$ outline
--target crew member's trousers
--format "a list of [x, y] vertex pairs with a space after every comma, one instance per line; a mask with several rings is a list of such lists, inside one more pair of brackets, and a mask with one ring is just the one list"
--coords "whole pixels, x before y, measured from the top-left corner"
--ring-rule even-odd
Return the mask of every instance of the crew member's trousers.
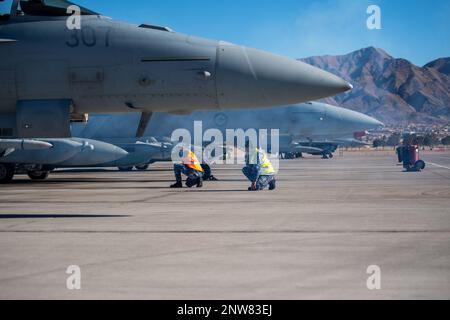
[[246, 166], [247, 167], [244, 167], [242, 171], [245, 176], [252, 182], [256, 180], [256, 186], [257, 190], [263, 190], [269, 187], [269, 184], [275, 179], [275, 175], [259, 175], [259, 178], [258, 176], [258, 172], [257, 168], [254, 168]]
[[182, 174], [186, 175], [188, 179], [194, 180], [203, 176], [203, 173], [195, 170], [183, 164], [175, 164], [174, 166], [174, 170], [175, 178], [177, 182], [181, 182], [182, 180]]

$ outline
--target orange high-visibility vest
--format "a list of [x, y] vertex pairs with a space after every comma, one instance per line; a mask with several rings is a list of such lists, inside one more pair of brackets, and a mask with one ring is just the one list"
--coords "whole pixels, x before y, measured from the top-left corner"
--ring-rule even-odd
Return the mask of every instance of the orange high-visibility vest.
[[198, 160], [198, 159], [195, 154], [195, 153], [189, 150], [185, 150], [187, 151], [187, 155], [182, 160], [183, 164], [194, 170], [201, 172], [205, 172], [204, 171]]

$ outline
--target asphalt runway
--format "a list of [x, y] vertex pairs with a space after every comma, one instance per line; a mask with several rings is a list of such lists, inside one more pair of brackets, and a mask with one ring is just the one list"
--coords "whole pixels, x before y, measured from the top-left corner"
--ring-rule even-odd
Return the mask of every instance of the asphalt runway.
[[[125, 173], [115, 171], [93, 170], [88, 172], [66, 171], [52, 174], [46, 182], [30, 182], [26, 176], [18, 176], [13, 184], [0, 186], [0, 299], [104, 299], [389, 299], [450, 299], [450, 152], [436, 152], [423, 154], [428, 166], [423, 173], [403, 173], [393, 152], [354, 152], [328, 160], [313, 158], [282, 161], [277, 191], [253, 193], [246, 191], [248, 185], [237, 166], [215, 168], [214, 174], [222, 181], [205, 183], [205, 189], [171, 190], [167, 188], [173, 178], [169, 163], [155, 164], [150, 171]], [[71, 264], [81, 267], [81, 290], [67, 290], [66, 285], [66, 270]], [[367, 267], [377, 265], [381, 270], [381, 290], [368, 290], [366, 283], [368, 278]]]

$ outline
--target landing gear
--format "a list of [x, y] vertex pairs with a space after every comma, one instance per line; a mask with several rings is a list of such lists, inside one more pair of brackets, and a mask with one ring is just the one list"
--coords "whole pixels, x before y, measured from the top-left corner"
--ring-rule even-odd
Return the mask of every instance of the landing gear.
[[15, 173], [15, 165], [11, 164], [8, 164], [0, 163], [0, 184], [8, 183], [12, 181]]
[[49, 172], [47, 171], [28, 171], [27, 173], [28, 177], [32, 180], [44, 180], [48, 178], [49, 174]]
[[296, 155], [293, 153], [284, 153], [283, 157], [281, 158], [291, 160], [296, 158]]
[[118, 167], [119, 171], [124, 172], [128, 172], [133, 171], [133, 167]]
[[147, 165], [140, 165], [134, 167], [139, 171], [145, 171], [149, 168], [149, 164], [145, 164]]
[[330, 152], [326, 152], [322, 154], [322, 159], [331, 159], [335, 156]]

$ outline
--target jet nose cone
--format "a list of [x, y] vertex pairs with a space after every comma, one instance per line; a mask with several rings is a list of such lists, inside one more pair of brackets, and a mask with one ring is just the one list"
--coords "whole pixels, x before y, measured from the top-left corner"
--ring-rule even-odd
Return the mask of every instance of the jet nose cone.
[[373, 127], [376, 128], [381, 128], [385, 127], [385, 124], [383, 122], [379, 121], [376, 119], [372, 118], [373, 123]]
[[219, 106], [230, 108], [257, 107], [293, 104], [319, 99], [347, 91], [352, 89], [352, 85], [346, 81], [332, 74], [302, 62], [253, 49], [227, 44], [220, 44], [218, 48], [217, 81], [217, 86]]
[[362, 118], [361, 121], [366, 128], [366, 129], [370, 130], [371, 129], [377, 129], [385, 126], [384, 125], [384, 124], [376, 119], [372, 117], [366, 115], [362, 115], [361, 118]]
[[347, 126], [351, 128], [355, 131], [361, 131], [368, 130], [377, 129], [384, 126], [384, 124], [376, 119], [367, 115], [354, 111], [343, 108], [341, 108], [340, 113], [341, 119], [345, 122]]

